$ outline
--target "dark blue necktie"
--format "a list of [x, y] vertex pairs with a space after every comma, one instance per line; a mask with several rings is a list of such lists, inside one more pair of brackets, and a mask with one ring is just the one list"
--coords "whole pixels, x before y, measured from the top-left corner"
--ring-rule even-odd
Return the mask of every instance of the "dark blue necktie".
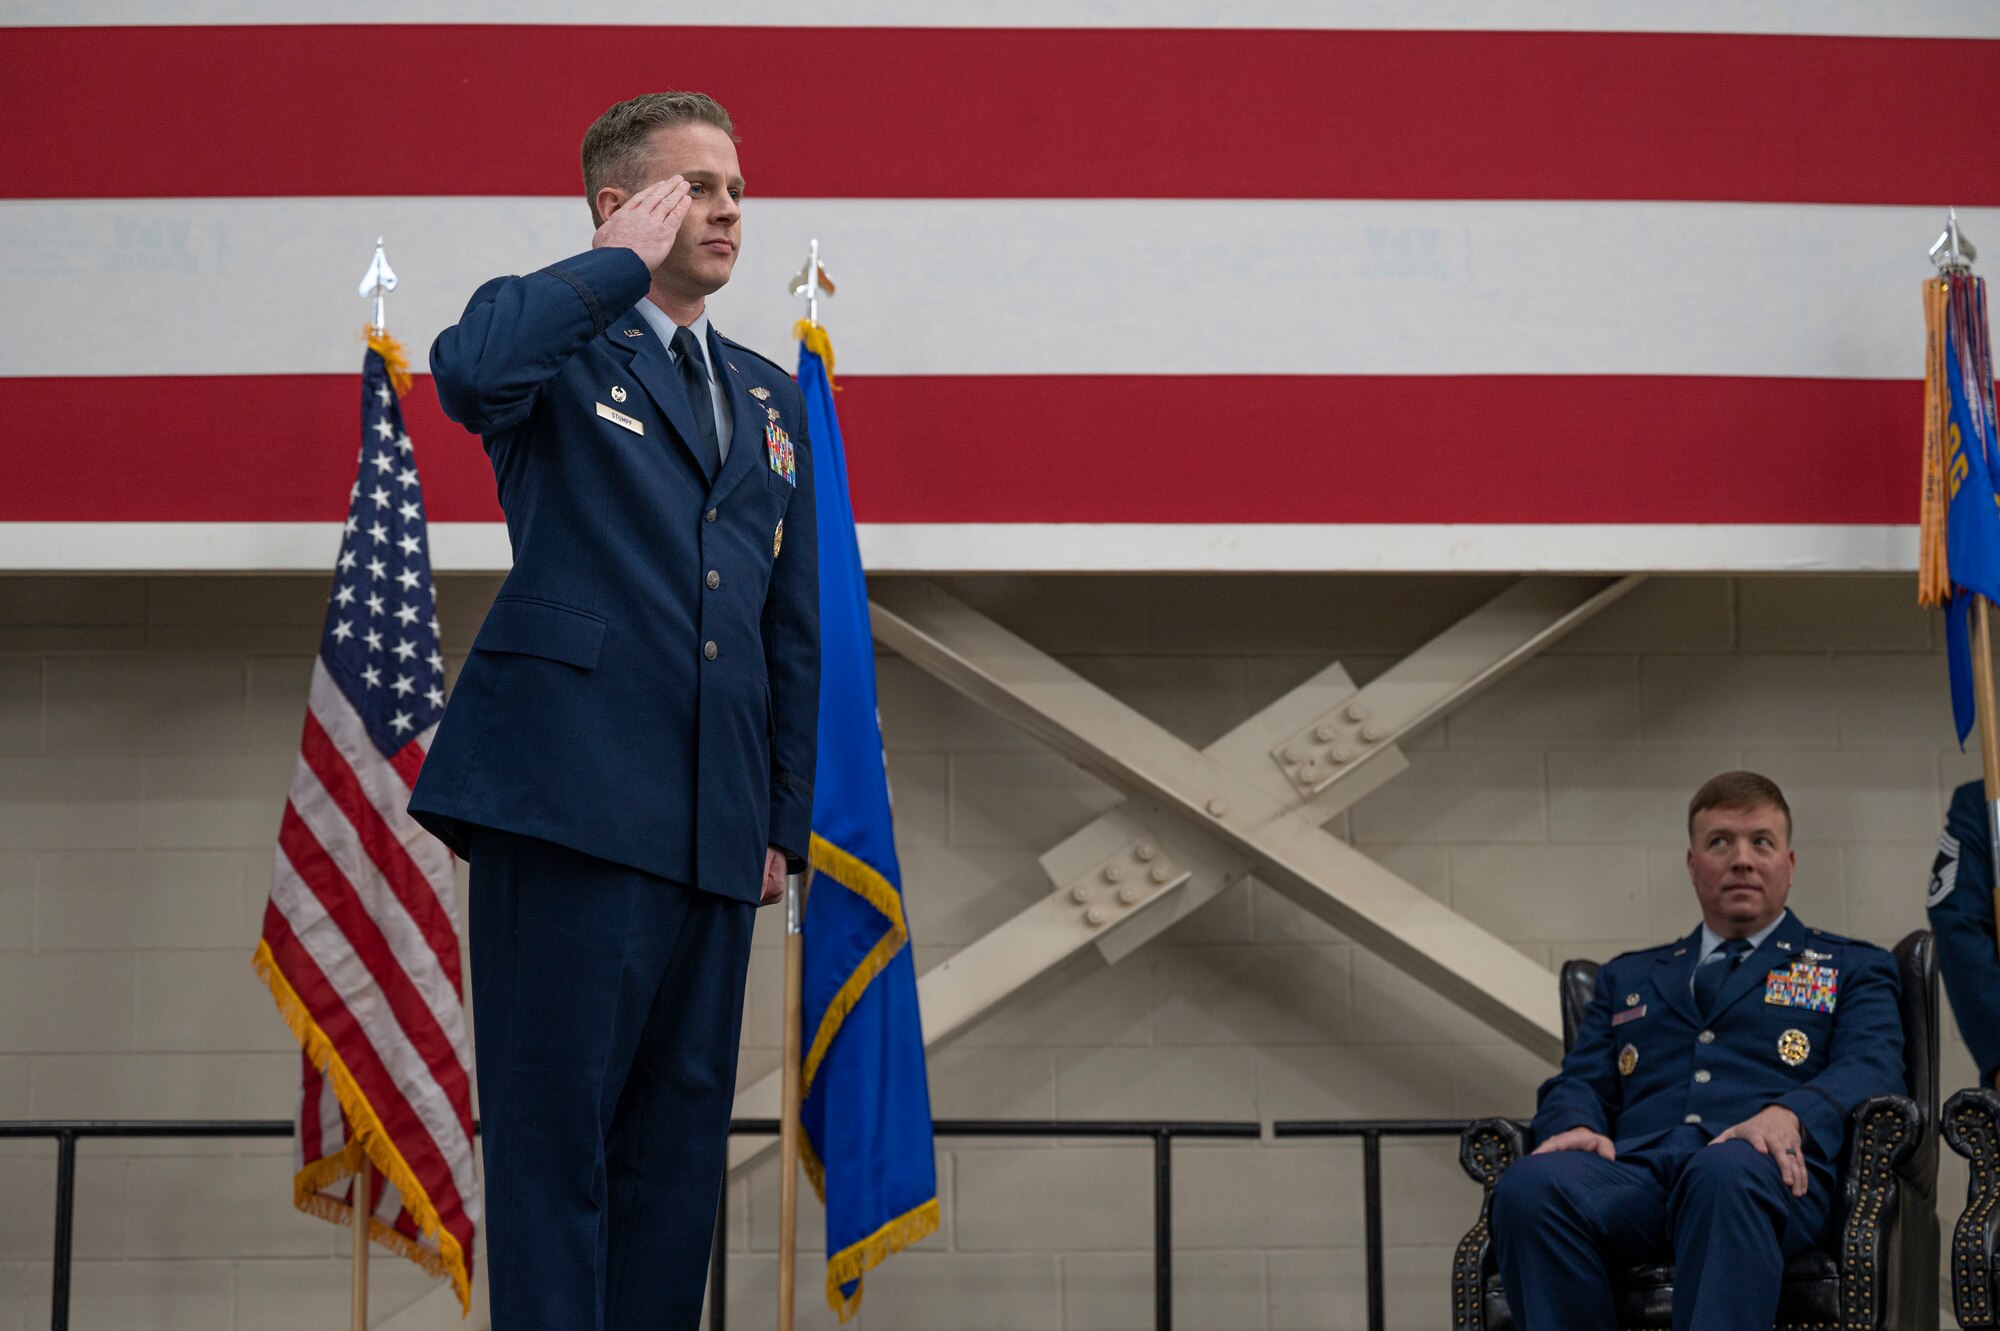
[[699, 341], [689, 328], [681, 327], [674, 334], [672, 345], [677, 354], [677, 367], [697, 426], [698, 440], [692, 441], [708, 478], [712, 483], [719, 471], [721, 459], [706, 362]]
[[1694, 995], [1700, 1015], [1706, 1021], [1723, 987], [1745, 957], [1754, 949], [1748, 939], [1728, 939], [1723, 941], [1715, 954], [1697, 968], [1693, 983]]

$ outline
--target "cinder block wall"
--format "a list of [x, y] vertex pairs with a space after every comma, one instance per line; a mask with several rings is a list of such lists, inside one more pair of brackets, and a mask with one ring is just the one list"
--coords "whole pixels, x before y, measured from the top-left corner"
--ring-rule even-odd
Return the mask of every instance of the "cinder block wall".
[[[298, 1057], [249, 968], [327, 588], [315, 578], [0, 578], [0, 1117], [288, 1117]], [[1785, 785], [1799, 821], [1798, 911], [1810, 922], [1887, 942], [1922, 924], [1923, 886], [1947, 793], [1976, 769], [1952, 744], [1937, 633], [1903, 579], [1655, 579], [1520, 673], [1407, 745], [1412, 768], [1334, 825], [1367, 853], [1543, 962], [1608, 955], [1687, 931], [1697, 918], [1681, 861], [1684, 800], [1713, 771], [1749, 765]], [[939, 1116], [1280, 1118], [1527, 1113], [1545, 1068], [1254, 882], [1234, 888], [1116, 967], [1082, 955], [930, 1058]], [[1334, 658], [1362, 683], [1505, 585], [1495, 578], [967, 578], [955, 591], [1194, 744], [1207, 743]], [[75, 1327], [253, 1328], [340, 1325], [346, 1309], [345, 1233], [291, 1212], [285, 1143], [95, 1143], [84, 1150], [78, 1196]], [[942, 1142], [943, 1231], [869, 1280], [866, 1331], [1150, 1327], [1150, 1155], [1143, 1146]], [[881, 699], [919, 970], [937, 964], [1047, 891], [1037, 855], [1118, 800], [1111, 791], [897, 659], [881, 659]], [[1178, 1324], [1194, 1328], [1299, 1331], [1363, 1325], [1360, 1161], [1350, 1145], [1188, 1145], [1175, 1158]], [[1446, 1143], [1385, 1148], [1388, 1298], [1396, 1327], [1443, 1327], [1449, 1252], [1477, 1204]], [[54, 1169], [50, 1148], [0, 1142], [0, 1331], [45, 1326]], [[767, 1163], [730, 1184], [732, 1323], [768, 1325], [774, 1279], [776, 1170]], [[777, 1066], [781, 934], [768, 913], [757, 940], [742, 1062], [745, 1082]], [[378, 1326], [459, 1327], [449, 1296], [394, 1258], [374, 1263]], [[439, 597], [449, 656], [461, 659], [498, 580], [443, 578]], [[802, 1326], [829, 1326], [812, 1260], [801, 1264]], [[1962, 1205], [1963, 1175], [1949, 1155], [1942, 1190], [1947, 1224]], [[1973, 1076], [1955, 1032], [1946, 1033], [1948, 1085]], [[803, 1241], [810, 1255], [821, 1235], [809, 1203]]]

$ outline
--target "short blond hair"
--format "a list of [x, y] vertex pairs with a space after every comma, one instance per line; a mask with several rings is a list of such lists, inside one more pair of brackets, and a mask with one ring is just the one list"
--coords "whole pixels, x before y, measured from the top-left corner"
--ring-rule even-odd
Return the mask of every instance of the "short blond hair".
[[736, 141], [733, 123], [727, 110], [706, 94], [684, 90], [639, 95], [611, 106], [592, 124], [582, 140], [581, 159], [586, 195], [594, 226], [602, 223], [595, 200], [605, 186], [640, 187], [643, 183], [637, 177], [645, 165], [653, 133], [663, 127], [700, 123], [714, 126]]
[[1689, 837], [1692, 843], [1694, 820], [1698, 813], [1711, 809], [1724, 809], [1739, 812], [1768, 805], [1776, 808], [1784, 818], [1787, 843], [1792, 839], [1792, 815], [1787, 801], [1776, 783], [1755, 772], [1733, 771], [1719, 774], [1703, 784], [1690, 801], [1688, 812]]

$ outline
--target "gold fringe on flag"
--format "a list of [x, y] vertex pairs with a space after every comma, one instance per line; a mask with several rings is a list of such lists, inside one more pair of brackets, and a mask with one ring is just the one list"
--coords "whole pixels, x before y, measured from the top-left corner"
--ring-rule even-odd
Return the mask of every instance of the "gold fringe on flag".
[[[394, 390], [399, 400], [408, 393], [412, 380], [407, 357], [400, 344], [383, 329], [371, 325], [364, 328], [364, 334], [368, 347], [383, 358]], [[829, 371], [832, 362], [828, 359]]]
[[838, 387], [834, 374], [834, 355], [829, 336], [823, 326], [801, 319], [794, 326], [794, 336], [805, 344], [808, 349], [820, 357], [826, 369], [829, 386], [838, 391]]
[[1947, 555], [1947, 513], [1949, 501], [1945, 470], [1945, 420], [1947, 412], [1947, 377], [1945, 363], [1945, 321], [1948, 312], [1949, 288], [1944, 278], [1924, 282], [1923, 299], [1926, 328], [1924, 427], [1921, 473], [1918, 588], [1919, 606], [1942, 606], [1952, 596]]
[[468, 1259], [456, 1237], [446, 1230], [437, 1209], [380, 1120], [331, 1040], [320, 1028], [284, 974], [267, 942], [259, 941], [252, 968], [268, 986], [284, 1021], [334, 1090], [347, 1119], [350, 1135], [346, 1150], [309, 1165], [294, 1177], [296, 1208], [341, 1225], [352, 1222], [352, 1207], [318, 1194], [369, 1164], [399, 1190], [404, 1206], [422, 1232], [438, 1244], [436, 1252], [414, 1242], [372, 1215], [369, 1224], [372, 1239], [433, 1275], [451, 1280], [464, 1317], [470, 1311], [471, 1281]]

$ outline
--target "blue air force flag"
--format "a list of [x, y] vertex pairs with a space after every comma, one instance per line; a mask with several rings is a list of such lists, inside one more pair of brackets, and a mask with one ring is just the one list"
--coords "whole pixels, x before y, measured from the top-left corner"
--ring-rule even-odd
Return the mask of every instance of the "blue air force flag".
[[1945, 425], [1945, 461], [1947, 490], [1947, 566], [1955, 590], [1946, 612], [1948, 661], [1955, 723], [1961, 746], [1974, 725], [1975, 706], [1969, 624], [1970, 599], [1975, 593], [2000, 603], [2000, 512], [1992, 478], [1995, 446], [1990, 353], [1986, 343], [1985, 286], [1983, 280], [1954, 280], [1945, 323], [1945, 364], [1948, 401]]
[[915, 973], [904, 911], [877, 701], [869, 612], [832, 389], [830, 341], [818, 326], [802, 325], [798, 380], [804, 395], [817, 482], [822, 652], [819, 742], [811, 847], [813, 881], [803, 922], [803, 1125], [805, 1167], [826, 1208], [827, 1298], [844, 1323], [861, 1307], [863, 1273], [939, 1226], [932, 1130]]

